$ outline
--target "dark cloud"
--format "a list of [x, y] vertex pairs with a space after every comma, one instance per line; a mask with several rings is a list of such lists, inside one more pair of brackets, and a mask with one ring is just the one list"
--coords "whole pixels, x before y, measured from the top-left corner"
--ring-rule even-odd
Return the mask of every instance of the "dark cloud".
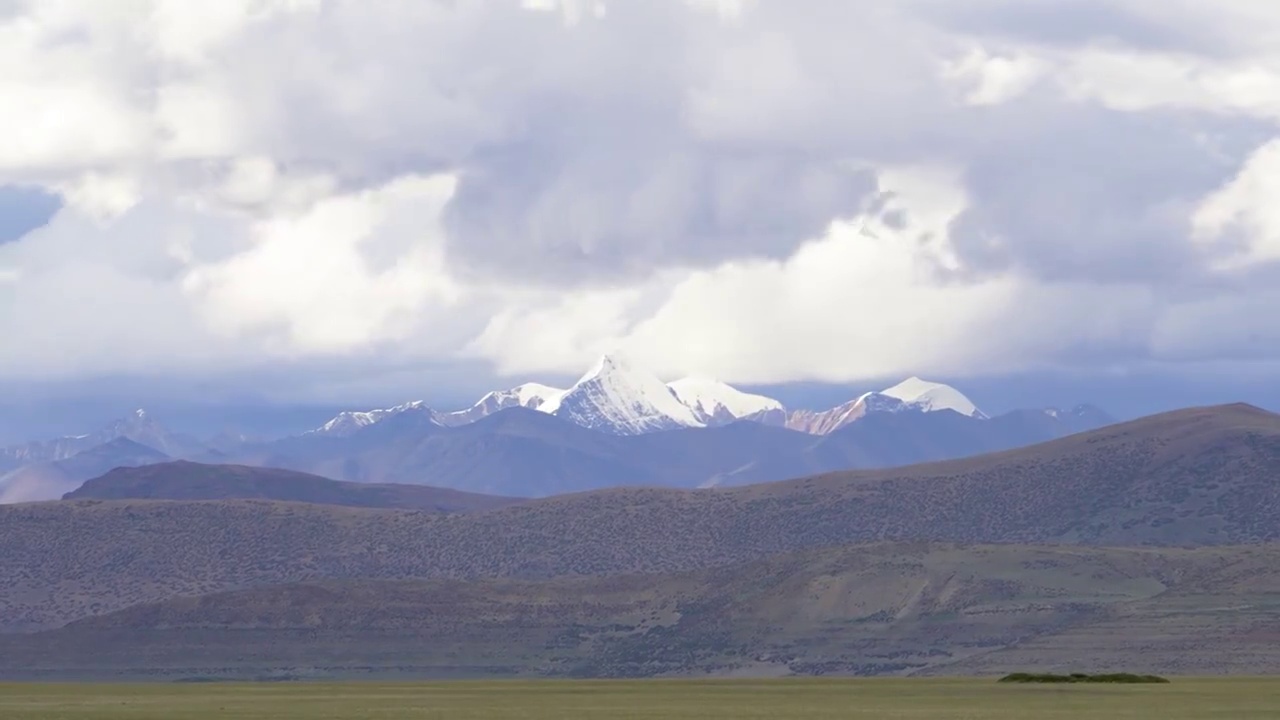
[[[729, 259], [786, 256], [802, 243], [821, 234], [831, 220], [856, 214], [876, 184], [865, 165], [850, 162], [877, 134], [835, 147], [830, 141], [859, 135], [846, 121], [889, 124], [905, 103], [887, 93], [896, 87], [873, 75], [849, 75], [830, 64], [834, 47], [848, 48], [848, 38], [833, 28], [857, 15], [826, 3], [804, 3], [820, 20], [793, 13], [780, 17], [764, 6], [750, 17], [754, 27], [777, 27], [779, 22], [803, 25], [804, 44], [780, 35], [739, 34], [718, 25], [710, 14], [667, 2], [650, 5], [613, 3], [605, 20], [562, 32], [558, 48], [526, 61], [535, 77], [555, 67], [554, 88], [541, 88], [525, 99], [519, 131], [483, 146], [462, 160], [458, 193], [447, 213], [451, 257], [471, 273], [554, 283], [611, 282], [675, 265], [711, 266]], [[745, 112], [720, 115], [713, 108], [734, 108], [741, 102]], [[886, 88], [867, 104], [867, 88]], [[879, 39], [856, 53], [873, 54]], [[760, 103], [773, 103], [761, 113], [752, 109]]]
[[731, 258], [788, 256], [802, 242], [820, 235], [832, 219], [855, 215], [876, 187], [874, 173], [829, 158], [767, 151], [727, 151], [636, 140], [589, 148], [578, 145], [564, 156], [535, 145], [518, 146], [490, 156], [465, 173], [447, 215], [453, 257], [484, 272], [536, 280], [616, 279], [671, 265], [710, 266]]
[[970, 146], [983, 148], [966, 158], [966, 181], [973, 203], [953, 224], [952, 239], [969, 269], [979, 274], [1012, 270], [1048, 281], [1138, 282], [1154, 286], [1194, 282], [1205, 274], [1203, 251], [1191, 242], [1189, 219], [1196, 205], [1208, 194], [1233, 177], [1249, 152], [1272, 132], [1268, 124], [1182, 112], [1118, 113], [1087, 104], [1066, 104], [1047, 98], [1038, 98], [1021, 104]]

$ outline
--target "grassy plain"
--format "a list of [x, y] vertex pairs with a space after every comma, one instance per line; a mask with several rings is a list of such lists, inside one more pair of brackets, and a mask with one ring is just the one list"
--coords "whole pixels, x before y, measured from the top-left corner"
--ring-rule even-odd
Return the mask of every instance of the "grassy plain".
[[1280, 679], [1175, 679], [1172, 684], [1143, 686], [1008, 686], [989, 679], [902, 679], [842, 680], [820, 679], [678, 681], [507, 681], [422, 683], [105, 685], [49, 684], [0, 685], [0, 716], [9, 720], [188, 720], [231, 717], [243, 720], [396, 720], [408, 719], [473, 720], [560, 720], [565, 717], [610, 720], [786, 720], [792, 718], [823, 720], [1077, 720], [1081, 718], [1185, 720], [1270, 720], [1280, 715]]

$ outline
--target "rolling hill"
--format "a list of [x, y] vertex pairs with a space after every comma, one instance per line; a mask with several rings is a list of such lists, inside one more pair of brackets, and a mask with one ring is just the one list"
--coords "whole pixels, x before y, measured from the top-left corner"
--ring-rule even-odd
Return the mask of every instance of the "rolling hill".
[[64, 495], [64, 499], [75, 500], [93, 499], [106, 500], [142, 499], [161, 500], [212, 500], [245, 499], [277, 500], [356, 507], [409, 509], [451, 513], [487, 510], [513, 504], [521, 499], [466, 493], [454, 490], [417, 485], [367, 484], [335, 481], [317, 476], [287, 470], [229, 465], [211, 465], [183, 460], [139, 467], [121, 467], [86, 482], [79, 488]]
[[558, 576], [680, 572], [752, 561], [775, 553], [880, 541], [1106, 545], [1215, 546], [1280, 541], [1280, 417], [1248, 406], [1234, 405], [1169, 413], [1004, 453], [898, 469], [844, 473], [748, 487], [705, 490], [621, 489], [562, 496], [466, 515], [249, 500], [203, 501], [68, 501], [0, 507], [0, 629], [38, 629], [171, 596], [320, 579], [497, 578], [545, 579]]
[[[653, 576], [583, 577], [534, 582], [512, 580], [306, 582], [171, 599], [80, 621], [59, 630], [23, 636], [0, 636], [0, 677], [117, 676], [158, 678], [396, 676], [590, 676], [967, 673], [1004, 668], [1122, 670], [1189, 673], [1262, 672], [1280, 670], [1280, 646], [1273, 643], [1280, 600], [1280, 546], [1200, 550], [930, 545], [915, 543], [838, 548], [775, 556], [731, 567]], [[1228, 573], [1245, 582], [1222, 582]]]

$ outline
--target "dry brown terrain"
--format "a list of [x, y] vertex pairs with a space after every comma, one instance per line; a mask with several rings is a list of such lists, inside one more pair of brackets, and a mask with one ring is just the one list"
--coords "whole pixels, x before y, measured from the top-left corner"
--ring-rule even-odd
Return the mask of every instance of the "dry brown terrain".
[[138, 606], [37, 635], [0, 637], [0, 676], [253, 677], [551, 675], [587, 676], [971, 673], [1015, 669], [1128, 670], [1185, 674], [1256, 673], [1280, 670], [1280, 546], [1191, 550], [883, 544], [789, 554], [723, 568], [668, 575], [572, 578], [535, 582], [504, 580], [331, 581], [264, 587]]
[[47, 627], [157, 599], [251, 586], [328, 578], [548, 578], [566, 575], [679, 572], [749, 561], [780, 552], [880, 541], [952, 541], [981, 543], [1206, 546], [1280, 540], [1280, 417], [1246, 405], [1174, 412], [1007, 453], [895, 470], [837, 474], [789, 482], [716, 491], [615, 490], [558, 497], [469, 515], [365, 509], [259, 501], [71, 501], [0, 507], [0, 627], [10, 629]]
[[421, 485], [372, 484], [337, 481], [309, 474], [283, 469], [175, 461], [138, 467], [119, 467], [101, 476], [89, 480], [77, 489], [64, 495], [64, 499], [145, 499], [190, 500], [262, 499], [374, 508], [415, 509], [442, 512], [470, 512], [493, 509], [513, 504], [521, 499], [478, 494]]

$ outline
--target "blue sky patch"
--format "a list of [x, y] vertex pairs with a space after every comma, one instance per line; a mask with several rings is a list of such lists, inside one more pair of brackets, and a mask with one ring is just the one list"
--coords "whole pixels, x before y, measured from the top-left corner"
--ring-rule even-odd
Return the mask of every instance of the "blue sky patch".
[[46, 224], [63, 205], [59, 196], [28, 186], [9, 185], [0, 187], [0, 244], [17, 240], [29, 232]]

